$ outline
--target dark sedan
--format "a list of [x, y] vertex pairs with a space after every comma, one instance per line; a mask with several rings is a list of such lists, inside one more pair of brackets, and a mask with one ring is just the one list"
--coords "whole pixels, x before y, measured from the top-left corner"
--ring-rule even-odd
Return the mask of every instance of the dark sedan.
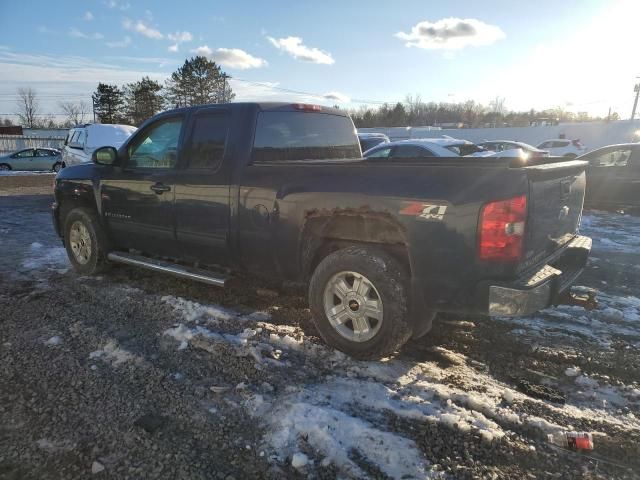
[[629, 143], [608, 146], [592, 151], [577, 158], [589, 161], [589, 166], [587, 170], [587, 186], [585, 200], [585, 204], [592, 207], [640, 207], [640, 143]]

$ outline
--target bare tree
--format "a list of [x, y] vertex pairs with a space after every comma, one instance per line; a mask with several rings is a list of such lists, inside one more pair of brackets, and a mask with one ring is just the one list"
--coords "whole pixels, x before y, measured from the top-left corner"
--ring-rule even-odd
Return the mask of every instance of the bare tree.
[[88, 110], [88, 106], [86, 102], [80, 101], [79, 103], [69, 102], [60, 102], [60, 107], [67, 116], [67, 123], [71, 126], [73, 126], [84, 123]]
[[17, 114], [22, 124], [29, 128], [33, 128], [36, 124], [36, 117], [38, 113], [39, 106], [36, 92], [32, 87], [22, 88], [22, 87], [18, 89], [18, 98], [17, 102], [18, 110]]

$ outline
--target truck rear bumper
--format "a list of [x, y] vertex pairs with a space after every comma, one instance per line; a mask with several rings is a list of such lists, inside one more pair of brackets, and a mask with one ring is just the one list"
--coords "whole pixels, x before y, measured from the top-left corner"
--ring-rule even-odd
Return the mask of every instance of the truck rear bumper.
[[[488, 286], [488, 315], [493, 316], [516, 316], [530, 314], [560, 302], [561, 294], [567, 290], [584, 269], [591, 248], [592, 242], [589, 237], [578, 236], [570, 242], [561, 255], [551, 264], [545, 265], [533, 274], [508, 283], [490, 282]], [[485, 291], [486, 284], [480, 288]]]

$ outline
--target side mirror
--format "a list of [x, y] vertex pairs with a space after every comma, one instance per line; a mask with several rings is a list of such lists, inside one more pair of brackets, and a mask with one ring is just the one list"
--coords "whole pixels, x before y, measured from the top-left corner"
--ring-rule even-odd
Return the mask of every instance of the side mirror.
[[92, 155], [92, 159], [93, 163], [100, 165], [115, 165], [117, 162], [117, 151], [114, 147], [110, 146], [105, 146], [99, 148], [94, 151]]

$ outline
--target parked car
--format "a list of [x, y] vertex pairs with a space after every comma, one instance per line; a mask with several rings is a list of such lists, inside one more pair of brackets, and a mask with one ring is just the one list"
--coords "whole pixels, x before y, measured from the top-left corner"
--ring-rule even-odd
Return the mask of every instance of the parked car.
[[62, 156], [63, 167], [83, 163], [91, 162], [91, 155], [96, 148], [103, 146], [111, 146], [117, 148], [122, 145], [137, 128], [133, 126], [113, 124], [87, 124], [76, 127], [70, 129], [65, 140]]
[[65, 168], [56, 176], [52, 211], [55, 228], [62, 238], [72, 265], [81, 274], [94, 274], [118, 262], [223, 286], [227, 280], [218, 266], [307, 285], [313, 321], [325, 342], [357, 358], [376, 358], [390, 354], [412, 337], [419, 337], [429, 330], [436, 311], [510, 316], [527, 314], [563, 301], [563, 295], [585, 266], [592, 240], [577, 234], [583, 204], [586, 162], [558, 160], [516, 166], [510, 159], [458, 158], [455, 162], [436, 159], [403, 163], [362, 158], [352, 119], [341, 110], [312, 105], [277, 103], [236, 103], [190, 107], [164, 112], [146, 121], [119, 149], [104, 146], [93, 153], [93, 163]]
[[358, 138], [361, 148], [362, 152], [364, 152], [382, 143], [389, 143], [390, 141], [388, 137], [384, 134], [380, 133], [358, 133]]
[[585, 200], [586, 205], [594, 207], [640, 207], [640, 143], [629, 143], [607, 146], [590, 152], [578, 158], [590, 162], [587, 171], [587, 186]]
[[557, 156], [569, 158], [575, 158], [587, 152], [586, 147], [582, 145], [579, 139], [572, 140], [566, 139], [552, 139], [541, 143], [535, 148], [548, 151], [550, 156]]
[[58, 172], [62, 166], [61, 153], [59, 150], [51, 148], [27, 148], [4, 156], [0, 156], [0, 170], [38, 171], [51, 171]]
[[521, 149], [529, 158], [546, 157], [550, 155], [548, 151], [539, 149], [523, 142], [503, 140], [493, 140], [489, 141], [484, 141], [477, 144], [487, 150], [498, 153], [517, 149]]
[[470, 155], [481, 152], [486, 152], [483, 148], [479, 147], [471, 142], [464, 140], [448, 138], [429, 138], [427, 139], [421, 139], [403, 140], [381, 144], [364, 152], [363, 156], [367, 158], [384, 159], [418, 158], [425, 157], [456, 157]]

